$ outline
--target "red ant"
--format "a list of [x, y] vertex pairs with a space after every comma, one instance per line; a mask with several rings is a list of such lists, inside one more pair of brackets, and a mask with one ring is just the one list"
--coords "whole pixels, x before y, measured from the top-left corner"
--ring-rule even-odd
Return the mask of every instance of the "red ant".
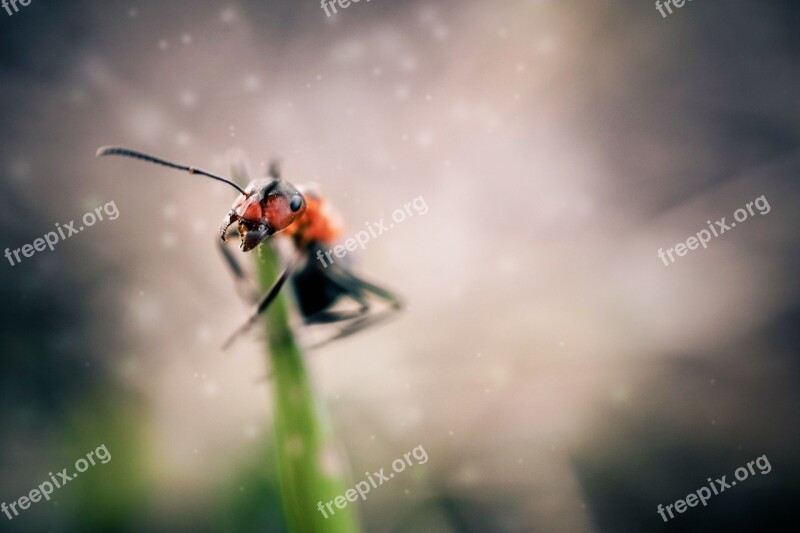
[[[231, 249], [227, 245], [229, 238], [239, 234], [241, 251], [249, 252], [274, 235], [282, 232], [291, 237], [296, 253], [260, 301], [253, 315], [224, 345], [226, 349], [238, 335], [247, 331], [274, 300], [287, 280], [291, 277], [298, 307], [305, 323], [309, 325], [343, 323], [337, 333], [315, 347], [357, 332], [380, 321], [401, 308], [401, 301], [389, 291], [359, 278], [348, 269], [336, 263], [324, 267], [314, 258], [338, 238], [340, 231], [322, 198], [309, 190], [303, 193], [292, 184], [283, 180], [277, 163], [271, 163], [267, 179], [253, 180], [243, 189], [233, 181], [198, 168], [178, 164], [136, 151], [119, 147], [103, 147], [98, 150], [97, 157], [115, 155], [138, 159], [203, 176], [225, 183], [240, 193], [224, 220], [220, 230], [220, 249], [241, 291], [242, 286], [251, 284]], [[349, 299], [359, 305], [356, 309], [334, 309], [342, 299]], [[384, 302], [389, 308], [375, 313], [369, 302], [373, 298]], [[246, 175], [243, 169], [238, 174]]]

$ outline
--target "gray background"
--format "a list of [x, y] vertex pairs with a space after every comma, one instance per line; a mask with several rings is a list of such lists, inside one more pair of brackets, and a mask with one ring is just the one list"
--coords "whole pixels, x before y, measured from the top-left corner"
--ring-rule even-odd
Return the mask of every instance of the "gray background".
[[[329, 19], [314, 1], [34, 1], [11, 18], [0, 10], [0, 248], [16, 248], [113, 199], [121, 214], [21, 263], [1, 266], [0, 500], [12, 501], [104, 441], [114, 458], [58, 492], [58, 504], [38, 503], [11, 523], [0, 514], [0, 529], [61, 531], [169, 529], [282, 531], [279, 504], [261, 451], [270, 438], [269, 386], [257, 339], [250, 337], [225, 354], [218, 347], [247, 314], [217, 254], [213, 238], [235, 195], [220, 185], [132, 161], [94, 159], [98, 145], [124, 144], [226, 174], [230, 158], [245, 152], [256, 174], [272, 156], [281, 156], [287, 180], [317, 183], [340, 213], [348, 236], [421, 195], [431, 211], [407, 220], [351, 256], [358, 271], [397, 290], [410, 305], [400, 320], [310, 354], [311, 371], [356, 481], [421, 443], [431, 459], [375, 493], [359, 508], [367, 531], [786, 531], [798, 525], [798, 211], [798, 9], [792, 2], [691, 2], [664, 20], [647, 1], [374, 1], [354, 4]], [[667, 504], [765, 453], [773, 467], [664, 525], [655, 505]], [[772, 208], [666, 268], [656, 255], [763, 194]]]

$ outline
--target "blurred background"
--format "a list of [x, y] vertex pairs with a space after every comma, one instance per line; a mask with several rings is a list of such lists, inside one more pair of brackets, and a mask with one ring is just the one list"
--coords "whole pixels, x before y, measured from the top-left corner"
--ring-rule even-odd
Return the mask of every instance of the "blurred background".
[[[281, 157], [286, 180], [316, 184], [340, 213], [347, 237], [421, 196], [429, 207], [350, 255], [356, 271], [400, 293], [409, 305], [398, 320], [307, 354], [311, 374], [354, 483], [421, 444], [431, 458], [371, 493], [357, 508], [365, 531], [438, 532], [796, 531], [800, 472], [799, 262], [800, 140], [798, 5], [788, 1], [691, 2], [664, 19], [648, 0], [360, 1], [328, 18], [316, 1], [35, 1], [12, 16], [0, 10], [0, 248], [14, 250], [112, 200], [121, 213], [13, 266], [1, 258], [0, 501], [12, 502], [103, 443], [113, 457], [11, 520], [0, 514], [1, 531], [285, 531], [273, 464], [269, 371], [256, 334], [223, 353], [221, 343], [248, 314], [216, 249], [218, 227], [236, 195], [221, 185], [135, 161], [94, 158], [98, 146], [119, 143], [227, 175], [231, 159], [244, 152], [258, 175], [272, 157]], [[763, 194], [772, 208], [666, 267], [657, 255]], [[773, 471], [756, 475], [665, 524], [655, 511], [766, 454]]]

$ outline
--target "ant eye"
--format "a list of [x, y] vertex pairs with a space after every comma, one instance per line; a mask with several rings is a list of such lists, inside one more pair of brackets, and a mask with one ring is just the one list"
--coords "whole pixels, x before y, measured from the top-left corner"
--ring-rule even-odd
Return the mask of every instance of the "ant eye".
[[292, 212], [296, 212], [302, 207], [303, 201], [302, 197], [298, 195], [295, 195], [291, 200], [289, 206]]

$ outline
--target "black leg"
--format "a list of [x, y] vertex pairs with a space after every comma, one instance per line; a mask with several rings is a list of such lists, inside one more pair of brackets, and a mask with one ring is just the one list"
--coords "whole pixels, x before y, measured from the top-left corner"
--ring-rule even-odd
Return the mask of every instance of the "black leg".
[[[311, 346], [312, 349], [321, 347], [335, 340], [339, 340], [384, 321], [392, 316], [402, 308], [402, 303], [396, 296], [389, 291], [357, 277], [347, 270], [337, 266], [333, 270], [329, 269], [328, 273], [335, 281], [348, 289], [348, 295], [361, 305], [360, 309], [352, 311], [341, 311], [337, 312], [323, 311], [305, 319], [308, 324], [317, 324], [345, 322], [336, 334]], [[374, 306], [370, 304], [371, 296], [375, 297], [389, 306], [381, 310], [375, 311]]]
[[281, 179], [281, 172], [280, 163], [278, 159], [273, 159], [270, 163], [268, 172], [268, 176], [274, 179], [279, 180]]
[[364, 306], [357, 310], [345, 311], [322, 311], [305, 318], [305, 323], [308, 325], [314, 325], [331, 324], [349, 320], [353, 320], [364, 316], [369, 310], [369, 306]]
[[300, 257], [298, 253], [290, 261], [261, 300], [253, 315], [239, 328], [228, 339], [223, 346], [223, 350], [229, 348], [238, 336], [248, 331], [258, 320], [260, 316], [269, 306], [279, 293], [286, 281], [290, 278], [296, 267]]
[[219, 240], [218, 244], [223, 257], [233, 276], [235, 281], [236, 291], [242, 299], [249, 303], [254, 303], [258, 301], [258, 295], [253, 280], [248, 276], [239, 262], [236, 258], [235, 254], [231, 249], [230, 244], [238, 241], [231, 238], [238, 235], [238, 229], [232, 228], [226, 233], [226, 240]]
[[397, 312], [393, 309], [387, 309], [366, 315], [351, 321], [341, 327], [337, 333], [330, 337], [322, 341], [316, 343], [310, 346], [311, 349], [320, 348], [336, 340], [339, 340], [371, 327], [388, 319]]
[[251, 181], [244, 158], [236, 158], [231, 164], [231, 179], [244, 188], [248, 186]]
[[[232, 209], [226, 217], [221, 230], [218, 243], [222, 255], [234, 278], [237, 292], [247, 303], [254, 303], [258, 301], [258, 292], [253, 281], [241, 266], [229, 244], [239, 242], [238, 226], [234, 224], [240, 219]], [[231, 165], [231, 174], [233, 181], [245, 188], [250, 180], [245, 163], [243, 159], [235, 159]]]

